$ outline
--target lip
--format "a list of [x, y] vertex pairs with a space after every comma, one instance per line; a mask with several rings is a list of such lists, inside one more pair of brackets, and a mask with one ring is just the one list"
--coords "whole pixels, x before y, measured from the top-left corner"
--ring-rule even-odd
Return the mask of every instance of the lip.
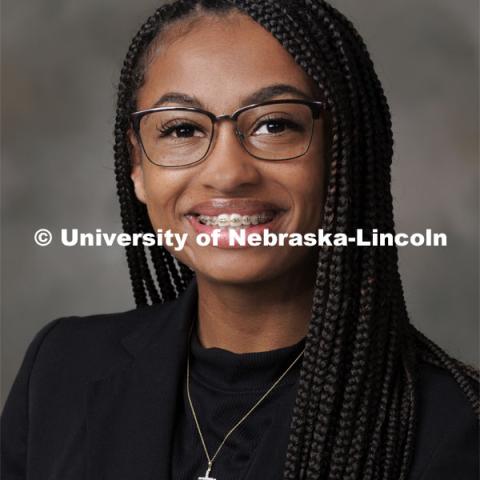
[[239, 244], [229, 245], [229, 227], [223, 227], [204, 225], [198, 219], [198, 215], [217, 216], [222, 213], [228, 214], [237, 213], [241, 215], [251, 215], [260, 214], [267, 211], [274, 214], [273, 218], [268, 222], [257, 225], [252, 225], [241, 227], [245, 232], [246, 237], [254, 233], [261, 233], [267, 229], [270, 231], [275, 232], [278, 226], [279, 221], [286, 209], [275, 203], [253, 199], [211, 199], [211, 200], [199, 203], [193, 206], [185, 215], [196, 234], [204, 233], [211, 236], [215, 230], [220, 230], [217, 247], [224, 249], [232, 249], [251, 248], [248, 244], [244, 246]]
[[[201, 223], [196, 215], [191, 214], [185, 216], [193, 228], [196, 235], [203, 233], [211, 237], [212, 237], [214, 230], [219, 230], [218, 243], [211, 246], [223, 249], [232, 249], [253, 248], [248, 243], [244, 245], [236, 244], [230, 245], [230, 236], [229, 231], [232, 227], [222, 227], [205, 225]], [[263, 231], [268, 229], [271, 232], [276, 232], [278, 226], [278, 222], [282, 215], [277, 212], [273, 218], [268, 222], [262, 224], [256, 225], [245, 226], [238, 229], [244, 231], [246, 239], [248, 239], [249, 235], [256, 234], [262, 234]]]
[[252, 215], [259, 214], [266, 211], [272, 211], [276, 214], [280, 213], [286, 210], [285, 208], [271, 202], [252, 199], [210, 199], [210, 200], [199, 203], [193, 206], [186, 214], [186, 216], [197, 215], [217, 216], [222, 213], [230, 214], [235, 213], [243, 215]]

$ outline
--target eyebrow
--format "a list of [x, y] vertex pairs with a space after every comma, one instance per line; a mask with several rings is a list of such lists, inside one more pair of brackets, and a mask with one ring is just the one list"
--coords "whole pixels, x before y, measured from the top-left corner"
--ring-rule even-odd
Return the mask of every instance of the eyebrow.
[[201, 103], [196, 97], [187, 95], [183, 93], [177, 92], [168, 92], [160, 97], [153, 105], [152, 108], [159, 107], [167, 103], [175, 103], [195, 107], [202, 107]]
[[274, 85], [267, 86], [260, 89], [243, 99], [240, 106], [250, 105], [249, 104], [259, 103], [273, 99], [275, 97], [285, 94], [291, 94], [302, 98], [308, 100], [312, 100], [311, 96], [304, 92], [298, 88], [292, 85], [284, 84], [272, 84]]
[[[243, 98], [241, 101], [240, 107], [252, 104], [261, 103], [272, 99], [275, 97], [286, 94], [290, 94], [310, 101], [312, 97], [295, 86], [287, 84], [274, 84], [262, 88]], [[191, 96], [184, 93], [172, 91], [164, 94], [155, 102], [152, 108], [156, 108], [168, 103], [173, 103], [191, 107], [204, 108], [204, 106], [200, 100], [194, 96]]]

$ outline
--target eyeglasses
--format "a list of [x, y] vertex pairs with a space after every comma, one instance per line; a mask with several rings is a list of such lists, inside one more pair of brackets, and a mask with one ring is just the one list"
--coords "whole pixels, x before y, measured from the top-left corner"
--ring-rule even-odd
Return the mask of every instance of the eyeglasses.
[[182, 167], [198, 163], [206, 157], [214, 144], [215, 126], [220, 120], [229, 120], [235, 123], [235, 133], [243, 148], [252, 156], [258, 159], [271, 161], [292, 159], [304, 155], [308, 150], [312, 140], [314, 125], [324, 107], [324, 102], [295, 99], [287, 100], [274, 100], [242, 107], [230, 115], [215, 115], [208, 111], [193, 107], [162, 107], [139, 111], [131, 114], [132, 127], [148, 159], [156, 165], [166, 167]]

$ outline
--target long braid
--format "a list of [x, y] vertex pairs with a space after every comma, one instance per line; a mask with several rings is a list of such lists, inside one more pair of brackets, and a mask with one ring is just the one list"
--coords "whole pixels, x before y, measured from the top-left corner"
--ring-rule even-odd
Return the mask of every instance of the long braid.
[[[129, 115], [135, 110], [136, 94], [143, 80], [141, 69], [141, 63], [146, 49], [159, 32], [161, 25], [187, 13], [193, 6], [193, 2], [179, 2], [160, 8], [144, 23], [132, 41], [124, 62], [118, 87], [117, 113], [115, 127], [115, 168], [117, 184], [117, 191], [120, 203], [123, 230], [127, 233], [153, 232], [145, 206], [136, 198], [130, 176], [131, 167], [130, 152], [126, 136], [129, 125]], [[153, 282], [144, 247], [140, 246], [136, 247], [128, 246], [126, 250], [128, 263], [135, 301], [138, 306], [147, 304], [147, 294], [152, 303], [171, 300], [184, 288], [184, 282], [180, 282], [178, 275], [168, 275], [170, 262], [169, 253], [162, 248], [151, 248], [150, 253], [159, 284], [160, 291], [157, 290]]]
[[[365, 118], [370, 118], [369, 122], [373, 127], [374, 132], [369, 134], [367, 130], [364, 135], [367, 155], [371, 155], [370, 151], [377, 147], [378, 153], [374, 152], [374, 186], [385, 184], [388, 192], [390, 183], [388, 163], [389, 153], [391, 151], [389, 139], [391, 135], [389, 122], [382, 122], [375, 107], [378, 102], [372, 85], [376, 85], [372, 78], [368, 68], [361, 64], [358, 69], [361, 85], [366, 85], [367, 99], [362, 96], [361, 103]], [[377, 281], [387, 286], [389, 280], [388, 267], [392, 264], [388, 257], [393, 249], [384, 249], [378, 253], [378, 264], [383, 266], [377, 269], [376, 274]], [[409, 383], [408, 388], [409, 394], [405, 393], [402, 399], [402, 403], [405, 407], [401, 414], [402, 425], [408, 425], [408, 435], [411, 435], [412, 425], [414, 418], [414, 409], [412, 405], [412, 414], [406, 417], [404, 413], [406, 408], [410, 408], [409, 400], [412, 393], [413, 385]], [[357, 443], [352, 442], [352, 448], [348, 455], [342, 457], [350, 459], [347, 465], [345, 478], [355, 478], [354, 470], [357, 465], [359, 440]], [[349, 62], [352, 68], [356, 67], [356, 59], [361, 57], [358, 51], [362, 44], [352, 40], [351, 32], [347, 30], [342, 36], [349, 44], [354, 53]], [[375, 201], [379, 211], [391, 210], [391, 198], [383, 193], [384, 189], [376, 188], [377, 195]], [[375, 226], [382, 231], [392, 231], [394, 223], [379, 216], [376, 220]], [[357, 414], [357, 419], [354, 431], [358, 431], [359, 426], [367, 422], [362, 414]], [[372, 145], [372, 140], [385, 137], [385, 133], [388, 133], [386, 145], [377, 141]], [[368, 404], [367, 394], [371, 393], [367, 389], [364, 396], [363, 405]], [[338, 25], [341, 29], [345, 24], [340, 16]], [[378, 311], [377, 318], [383, 318], [382, 313]], [[340, 478], [338, 475], [331, 478]], [[364, 429], [359, 430], [364, 434]], [[368, 382], [364, 389], [368, 388]]]
[[[368, 260], [371, 266], [363, 270], [361, 283], [366, 285], [367, 289], [358, 308], [360, 316], [356, 331], [351, 334], [348, 343], [360, 346], [353, 351], [349, 361], [350, 369], [350, 374], [346, 379], [344, 394], [338, 416], [340, 428], [333, 444], [328, 479], [341, 478], [345, 469], [344, 460], [352, 437], [353, 419], [351, 414], [359, 400], [359, 391], [358, 386], [363, 384], [362, 380], [366, 373], [363, 367], [369, 355], [369, 343], [373, 332], [369, 332], [370, 326], [368, 319], [371, 315], [372, 305], [370, 301], [373, 293], [371, 270], [374, 267], [371, 256]], [[352, 74], [350, 66], [345, 57], [346, 52], [343, 47], [341, 38], [338, 34], [334, 23], [327, 17], [322, 18], [326, 30], [330, 32], [331, 38], [330, 44], [332, 48], [340, 53], [339, 59], [346, 81], [345, 88], [348, 92], [348, 97], [352, 111], [352, 118], [359, 118], [358, 104], [355, 100], [355, 87], [351, 81], [356, 77]], [[352, 158], [358, 158], [359, 153], [358, 142], [358, 130], [352, 134]], [[355, 454], [350, 459], [348, 466], [354, 469], [357, 464]], [[361, 428], [356, 432], [361, 433]]]
[[[480, 410], [477, 389], [479, 371], [452, 358], [410, 324], [398, 269], [398, 250], [394, 247], [319, 247], [311, 318], [291, 422], [284, 472], [285, 480], [317, 479], [340, 480], [395, 480], [407, 478], [414, 448], [416, 427], [416, 381], [419, 362], [426, 361], [444, 369], [452, 375], [476, 411]], [[276, 38], [317, 85], [322, 99], [327, 106], [326, 116], [329, 138], [328, 158], [329, 172], [322, 227], [326, 233], [355, 234], [356, 229], [394, 233], [390, 169], [393, 152], [391, 120], [387, 101], [364, 42], [350, 21], [323, 0], [181, 0], [161, 7], [146, 21], [132, 41], [122, 69], [118, 90], [117, 117], [115, 125], [115, 169], [123, 228], [128, 233], [153, 231], [145, 206], [136, 199], [130, 177], [131, 163], [127, 135], [130, 113], [136, 110], [136, 95], [147, 67], [149, 50], [172, 22], [206, 14], [221, 15], [235, 9], [250, 16]], [[169, 301], [178, 297], [195, 274], [162, 247], [149, 247], [157, 288], [143, 247], [127, 247], [127, 258], [135, 301], [139, 305]]]

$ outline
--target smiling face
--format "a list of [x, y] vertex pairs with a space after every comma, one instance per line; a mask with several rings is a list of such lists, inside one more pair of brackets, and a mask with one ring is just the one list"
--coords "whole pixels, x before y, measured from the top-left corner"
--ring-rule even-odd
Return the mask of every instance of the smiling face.
[[[193, 165], [175, 168], [155, 165], [147, 159], [134, 134], [130, 132], [133, 162], [131, 177], [134, 183], [137, 198], [146, 205], [153, 228], [188, 234], [187, 244], [181, 252], [170, 252], [195, 271], [199, 282], [203, 279], [232, 284], [261, 282], [282, 276], [303, 275], [307, 278], [316, 267], [316, 252], [313, 248], [293, 247], [245, 247], [241, 248], [201, 247], [195, 243], [195, 234], [235, 223], [240, 215], [245, 223], [267, 222], [263, 225], [247, 226], [247, 231], [261, 231], [264, 227], [274, 232], [298, 233], [315, 232], [321, 225], [326, 174], [324, 120], [322, 115], [314, 122], [312, 140], [307, 152], [297, 158], [283, 161], [268, 161], [255, 158], [242, 147], [231, 120], [217, 122], [214, 143], [204, 159]], [[319, 99], [314, 84], [272, 35], [248, 17], [235, 12], [223, 17], [204, 16], [180, 36], [176, 26], [172, 27], [162, 39], [147, 66], [144, 82], [137, 95], [137, 110], [143, 110], [159, 106], [200, 107], [216, 115], [229, 114], [253, 101], [292, 99]], [[257, 128], [256, 134], [274, 132], [278, 125], [264, 126]], [[202, 134], [177, 130], [174, 136]], [[216, 221], [215, 226], [204, 225]]]

